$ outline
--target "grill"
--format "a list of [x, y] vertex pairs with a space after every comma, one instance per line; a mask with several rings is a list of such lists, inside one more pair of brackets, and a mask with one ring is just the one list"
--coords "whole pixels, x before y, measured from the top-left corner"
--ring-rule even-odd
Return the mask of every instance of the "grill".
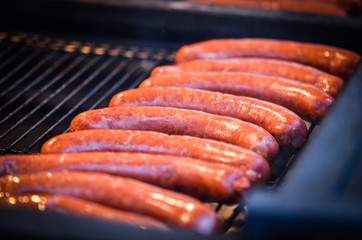
[[[21, 33], [11, 34], [2, 32], [0, 46], [3, 51], [0, 60], [4, 63], [0, 66], [1, 76], [0, 83], [4, 90], [0, 96], [2, 104], [0, 110], [1, 115], [0, 128], [5, 130], [0, 135], [0, 144], [2, 153], [33, 154], [39, 153], [42, 145], [45, 141], [52, 137], [69, 131], [70, 122], [76, 115], [86, 110], [107, 107], [112, 96], [123, 90], [137, 87], [150, 73], [155, 66], [174, 63], [174, 49], [161, 49], [145, 47], [138, 45], [128, 45], [124, 43], [112, 44], [59, 39], [55, 39], [46, 36]], [[234, 233], [241, 230], [245, 218], [246, 210], [245, 203], [238, 205], [231, 206], [216, 204], [210, 204], [225, 218], [225, 232]], [[298, 153], [282, 147], [279, 156], [272, 168], [272, 176], [268, 188], [275, 188], [283, 178]], [[315, 126], [308, 123], [310, 133]]]
[[[47, 29], [46, 33], [37, 25], [16, 31], [8, 30], [0, 33], [0, 88], [3, 89], [0, 94], [0, 147], [1, 153], [34, 154], [39, 153], [42, 144], [51, 137], [67, 132], [71, 121], [76, 115], [87, 110], [106, 107], [112, 96], [121, 91], [135, 87], [148, 76], [153, 68], [160, 65], [173, 64], [175, 52], [182, 43], [201, 40], [200, 33], [186, 38], [180, 35], [186, 31], [181, 25], [171, 27], [158, 23], [148, 23], [148, 17], [158, 15], [169, 20], [173, 24], [177, 18], [184, 20], [186, 24], [196, 19], [204, 26], [203, 17], [210, 21], [212, 15], [218, 20], [212, 20], [218, 26], [219, 19], [223, 25], [237, 19], [246, 24], [245, 19], [245, 12], [238, 13], [231, 9], [218, 7], [208, 8], [200, 7], [190, 10], [193, 5], [180, 2], [175, 5], [156, 3], [150, 13], [140, 4], [121, 4], [116, 1], [109, 1], [110, 6], [121, 5], [118, 10], [129, 20], [132, 14], [142, 13], [137, 21], [131, 21], [126, 24], [122, 21], [113, 23], [123, 17], [112, 15], [112, 11], [103, 5], [98, 14], [96, 28], [100, 25], [108, 27], [123, 27], [124, 35], [119, 37], [120, 32], [116, 31], [103, 40], [97, 35], [73, 34], [75, 29], [79, 31], [77, 27], [69, 27], [66, 17], [61, 22], [68, 26], [67, 34], [60, 35], [60, 20], [54, 20], [63, 10], [68, 10], [73, 19], [79, 3], [70, 4], [66, 1], [56, 9], [55, 17], [42, 13], [39, 18], [49, 18], [53, 28], [49, 31], [49, 26], [41, 26]], [[56, 237], [63, 238], [68, 237], [81, 239], [98, 238], [118, 238], [126, 233], [128, 238], [207, 239], [241, 239], [249, 236], [249, 223], [252, 235], [265, 239], [269, 238], [255, 233], [255, 226], [263, 226], [271, 232], [266, 223], [258, 219], [260, 205], [266, 204], [257, 197], [268, 199], [264, 192], [273, 192], [288, 185], [285, 180], [291, 176], [294, 165], [308, 157], [308, 153], [290, 150], [282, 147], [280, 153], [271, 170], [271, 178], [267, 185], [252, 195], [253, 204], [243, 203], [231, 206], [208, 203], [225, 219], [224, 236], [201, 236], [186, 232], [165, 233], [154, 230], [143, 231], [90, 219], [37, 213], [1, 209], [0, 220], [0, 229], [6, 233], [41, 238]], [[237, 37], [244, 37], [246, 33], [259, 37], [286, 38], [307, 41], [314, 40], [360, 51], [359, 38], [350, 38], [342, 43], [338, 37], [331, 39], [321, 30], [316, 39], [311, 36], [289, 31], [289, 36], [285, 35], [285, 29], [279, 29], [275, 32], [253, 32], [255, 28], [266, 24], [265, 20], [279, 20], [283, 27], [292, 26], [302, 18], [298, 14], [280, 16], [272, 14], [263, 19], [264, 11], [254, 10], [247, 17], [254, 19], [252, 28], [241, 31], [233, 26], [211, 35], [208, 25], [204, 37], [209, 38], [221, 36], [227, 37], [232, 33]], [[361, 27], [349, 19], [344, 21], [340, 27], [332, 17], [306, 19], [298, 23], [302, 29], [312, 27], [316, 31], [324, 29], [326, 21], [333, 24], [328, 28], [336, 28], [349, 33]], [[321, 127], [307, 123], [312, 140]], [[164, 28], [156, 36], [150, 33], [160, 24]], [[110, 18], [104, 18], [103, 7], [110, 11]], [[185, 32], [194, 33], [200, 30], [198, 25]], [[81, 26], [88, 29], [93, 20], [85, 26], [83, 20], [79, 20]], [[131, 28], [142, 25], [142, 34]], [[38, 18], [30, 18], [30, 23], [40, 23]], [[39, 13], [36, 8], [31, 7], [36, 17]], [[57, 231], [57, 226], [62, 226], [62, 232]], [[93, 10], [86, 9], [85, 16]], [[24, 14], [21, 10], [14, 15]], [[15, 229], [20, 225], [22, 232]], [[46, 0], [39, 3], [50, 4]], [[361, 73], [356, 73], [355, 78], [359, 77]], [[170, 17], [169, 10], [175, 15]], [[362, 114], [356, 113], [358, 119]], [[251, 220], [247, 221], [248, 213]], [[285, 235], [275, 235], [280, 238]], [[231, 13], [231, 17], [224, 16]], [[176, 9], [181, 8], [180, 13]]]
[[70, 120], [79, 113], [89, 109], [106, 107], [111, 97], [119, 91], [135, 87], [143, 80], [156, 65], [170, 63], [173, 57], [171, 49], [155, 49], [139, 46], [99, 44], [53, 39], [37, 35], [13, 34], [2, 33], [1, 48], [6, 49], [2, 54], [1, 77], [0, 83], [3, 90], [0, 97], [2, 103], [1, 110], [1, 128], [6, 130], [0, 135], [0, 144], [4, 153], [10, 152], [23, 153], [38, 153], [43, 142], [50, 137], [68, 131]]

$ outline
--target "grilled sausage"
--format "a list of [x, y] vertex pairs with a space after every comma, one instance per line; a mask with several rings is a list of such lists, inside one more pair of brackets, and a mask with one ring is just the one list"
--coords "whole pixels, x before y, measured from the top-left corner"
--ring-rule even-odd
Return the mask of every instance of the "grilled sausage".
[[319, 122], [327, 112], [334, 99], [324, 92], [314, 86], [283, 78], [271, 77], [248, 73], [235, 73], [227, 72], [219, 73], [211, 72], [206, 73], [192, 74], [190, 75], [186, 73], [175, 76], [162, 76], [147, 78], [140, 86], [140, 88], [158, 86], [170, 86], [192, 88], [201, 89], [246, 96], [257, 98], [275, 103], [283, 106], [293, 111], [303, 118], [310, 120], [314, 122]]
[[151, 76], [168, 75], [175, 75], [186, 72], [244, 72], [257, 73], [270, 76], [287, 78], [305, 83], [311, 84], [321, 89], [333, 97], [335, 97], [343, 86], [343, 80], [340, 78], [324, 72], [312, 67], [293, 62], [281, 60], [261, 58], [236, 58], [232, 59], [204, 60], [195, 60], [172, 66], [163, 66], [157, 67], [152, 71]]
[[255, 125], [238, 119], [211, 114], [199, 111], [165, 107], [143, 106], [122, 106], [92, 110], [84, 112], [76, 116], [72, 121], [70, 127], [70, 131], [76, 131], [88, 129], [115, 129], [138, 130], [144, 130], [162, 132], [170, 134], [183, 135], [188, 135], [218, 140], [237, 145], [251, 150], [261, 155], [267, 159], [275, 159], [278, 154], [279, 147], [275, 139], [266, 131], [262, 128]]
[[240, 169], [229, 166], [220, 166], [220, 164], [208, 162], [190, 158], [160, 155], [136, 153], [108, 152], [84, 152], [80, 153], [47, 154], [29, 155], [8, 155], [0, 156], [0, 162], [1, 168], [5, 170], [5, 175], [31, 173], [42, 171], [57, 171], [62, 170], [103, 172], [119, 176], [132, 178], [153, 184], [162, 187], [186, 193], [205, 201], [212, 201], [222, 203], [236, 203], [240, 201], [244, 190], [248, 189], [250, 185], [249, 180]]
[[209, 113], [233, 117], [255, 124], [262, 127], [272, 134], [279, 144], [292, 148], [297, 148], [302, 146], [306, 140], [308, 134], [306, 125], [302, 119], [289, 110], [279, 105], [253, 98], [237, 96], [233, 95], [195, 89], [167, 87], [154, 87], [152, 88], [141, 88], [124, 91], [117, 94], [111, 99], [109, 106], [158, 106], [182, 108], [204, 111]]
[[57, 194], [31, 193], [33, 194], [23, 194], [0, 198], [0, 206], [11, 208], [22, 209], [36, 210], [59, 213], [65, 215], [71, 215], [87, 217], [109, 221], [120, 224], [124, 224], [143, 228], [150, 228], [168, 230], [167, 225], [153, 218], [136, 213], [128, 212], [113, 208], [93, 202], [69, 196]]
[[[256, 5], [263, 2], [266, 4], [265, 8], [270, 7], [270, 3], [274, 3], [274, 10], [278, 10], [278, 2], [289, 3], [293, 2], [295, 4], [294, 7], [298, 7], [294, 11], [300, 11], [300, 10], [297, 4], [302, 4], [301, 5], [302, 7], [304, 2], [304, 7], [307, 10], [303, 10], [311, 13], [309, 8], [308, 10], [308, 4], [313, 7], [312, 3], [316, 3], [320, 4], [315, 6], [318, 10], [320, 5], [324, 9], [320, 11], [326, 11], [327, 14], [329, 9], [324, 8], [322, 4], [328, 4], [329, 8], [335, 9], [334, 5], [339, 7], [347, 11], [347, 12], [353, 10], [357, 9], [361, 9], [362, 1], [358, 0], [262, 0], [264, 1], [256, 0], [247, 0], [243, 1], [237, 0], [190, 0], [203, 3], [215, 3], [233, 5], [251, 7], [260, 7], [260, 5]], [[247, 3], [252, 5], [242, 5]], [[341, 11], [337, 9], [336, 11]], [[318, 13], [317, 11], [313, 13]]]
[[88, 172], [78, 172], [67, 171], [63, 172], [42, 172], [33, 174], [15, 175], [9, 175], [0, 178], [0, 185], [2, 193], [15, 194], [21, 194], [34, 192], [60, 194], [72, 196], [110, 206], [116, 208], [132, 212], [143, 214], [171, 224], [175, 226], [195, 231], [204, 234], [210, 234], [216, 232], [220, 227], [220, 220], [214, 210], [208, 207], [198, 200], [186, 195], [178, 193], [158, 187], [133, 179], [110, 175], [102, 173]]
[[241, 57], [255, 57], [280, 59], [297, 62], [307, 65], [315, 67], [332, 74], [344, 78], [348, 78], [353, 71], [360, 58], [359, 54], [347, 50], [320, 44], [304, 43], [292, 41], [267, 39], [215, 39], [196, 43], [184, 46], [179, 49], [176, 54], [176, 63], [180, 63], [197, 59], [213, 59]]
[[253, 182], [263, 182], [267, 181], [270, 175], [270, 169], [268, 164], [263, 157], [249, 150], [219, 141], [188, 136], [170, 135], [157, 132], [146, 131], [114, 130], [97, 129], [93, 130], [87, 130], [67, 133], [55, 136], [44, 143], [41, 149], [41, 153], [85, 152], [96, 151], [109, 151], [138, 152], [169, 155], [202, 159], [202, 160], [227, 165], [235, 166], [241, 169], [249, 178]]
[[187, 0], [192, 2], [208, 4], [227, 5], [240, 7], [255, 8], [259, 8], [268, 10], [279, 11], [285, 11], [305, 13], [312, 14], [317, 14], [335, 16], [347, 16], [348, 13], [346, 9], [339, 6], [333, 3], [323, 2], [314, 0], [314, 2], [309, 1], [305, 2], [304, 1], [288, 0]]

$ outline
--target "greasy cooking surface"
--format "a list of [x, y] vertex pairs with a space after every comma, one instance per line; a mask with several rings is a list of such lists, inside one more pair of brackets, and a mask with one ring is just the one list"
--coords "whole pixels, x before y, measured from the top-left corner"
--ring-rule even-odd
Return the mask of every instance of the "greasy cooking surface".
[[122, 90], [135, 87], [142, 81], [157, 64], [168, 63], [172, 58], [172, 52], [165, 49], [158, 49], [144, 48], [137, 46], [111, 46], [95, 45], [95, 43], [83, 43], [46, 38], [35, 35], [23, 38], [19, 35], [13, 35], [1, 34], [0, 48], [2, 49], [0, 57], [0, 86], [3, 90], [0, 95], [0, 128], [5, 130], [1, 133], [0, 140], [1, 150], [7, 152], [22, 152], [35, 153], [39, 152], [41, 144], [50, 137], [58, 134], [67, 131], [71, 119], [80, 112], [90, 109], [103, 107], [107, 106], [112, 96]]
[[[0, 128], [5, 130], [0, 134], [0, 146], [2, 153], [39, 153], [42, 144], [52, 137], [68, 131], [71, 120], [78, 114], [87, 110], [106, 107], [112, 97], [118, 92], [135, 87], [142, 81], [148, 77], [152, 69], [159, 65], [172, 64], [174, 59], [174, 48], [168, 49], [123, 43], [115, 44], [107, 44], [91, 42], [71, 41], [46, 37], [38, 35], [0, 33], [0, 56], [0, 86], [3, 90], [0, 95], [1, 106], [0, 111]], [[225, 230], [231, 235], [240, 234], [244, 223], [244, 216], [245, 206], [241, 205], [214, 205], [219, 214], [225, 218]], [[295, 152], [282, 147], [278, 158], [272, 167], [272, 175], [268, 185], [272, 188], [277, 186], [296, 156]]]

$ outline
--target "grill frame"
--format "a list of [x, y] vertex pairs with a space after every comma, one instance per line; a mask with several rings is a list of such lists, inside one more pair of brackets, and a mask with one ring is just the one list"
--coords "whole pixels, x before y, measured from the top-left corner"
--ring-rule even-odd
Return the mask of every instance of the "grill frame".
[[[98, 1], [20, 1], [16, 0], [0, 10], [2, 22], [10, 19], [12, 24], [5, 26], [1, 24], [0, 28], [12, 32], [19, 30], [39, 34], [34, 34], [29, 38], [23, 33], [12, 35], [11, 40], [17, 43], [21, 42], [25, 46], [34, 44], [39, 49], [49, 48], [56, 51], [63, 51], [68, 52], [88, 49], [90, 54], [97, 55], [97, 51], [102, 52], [104, 48], [103, 44], [114, 46], [113, 50], [117, 51], [117, 44], [119, 48], [119, 54], [123, 54], [123, 58], [145, 60], [142, 56], [132, 53], [131, 46], [137, 47], [142, 46], [151, 50], [162, 49], [159, 53], [152, 55], [151, 59], [159, 65], [172, 62], [173, 54], [165, 56], [164, 48], [173, 51], [183, 44], [210, 38], [227, 37], [266, 37], [324, 43], [347, 48], [361, 52], [359, 41], [356, 32], [362, 28], [359, 18], [342, 18], [308, 16], [301, 14], [288, 14], [272, 13], [260, 10], [247, 11], [221, 7], [203, 7], [187, 4], [178, 5], [157, 1], [151, 6], [141, 1], [134, 3], [129, 2], [107, 1], [103, 4]], [[96, 231], [102, 232], [101, 228], [106, 227], [109, 233], [103, 232], [107, 238], [112, 238], [129, 232], [131, 228], [120, 229], [112, 224], [87, 219], [60, 217], [59, 223], [57, 216], [50, 214], [35, 213], [34, 218], [30, 217], [23, 224], [27, 224], [35, 219], [43, 219], [39, 223], [49, 223], [54, 221], [63, 226], [68, 226], [67, 221], [74, 221], [75, 227], [65, 233], [76, 238], [85, 238], [84, 232], [99, 236]], [[278, 159], [280, 164], [288, 168], [275, 168], [274, 181], [267, 186], [272, 191], [284, 184], [284, 176], [290, 173], [286, 170], [293, 166], [296, 155], [287, 152], [288, 158]], [[186, 232], [166, 233], [156, 231], [155, 236], [162, 238], [182, 239], [211, 238], [221, 239], [221, 236], [201, 236]], [[37, 237], [45, 237], [56, 232], [52, 224], [47, 224], [48, 228], [54, 230], [42, 234], [43, 226], [34, 224], [29, 230], [24, 226], [24, 231]], [[247, 235], [248, 231], [240, 231], [244, 226], [244, 221], [235, 223], [241, 225], [234, 231], [229, 231], [224, 237], [234, 239]], [[7, 217], [15, 220], [17, 216], [21, 216], [25, 212], [9, 211], [5, 210], [4, 221]], [[10, 224], [1, 224], [0, 228], [12, 235], [21, 234], [16, 231], [8, 231], [16, 228]], [[152, 233], [135, 230], [131, 233], [140, 238], [148, 238]], [[247, 29], [242, 29], [236, 24], [231, 24], [236, 21], [240, 22]], [[244, 204], [236, 210], [236, 213], [245, 211]], [[337, 36], [332, 37], [332, 30], [342, 32]], [[15, 23], [17, 18], [25, 23], [20, 26]], [[222, 31], [212, 32], [213, 28], [224, 28]], [[92, 227], [83, 227], [86, 220]], [[344, 35], [352, 36], [343, 42]], [[85, 16], [78, 16], [81, 8]], [[123, 46], [130, 46], [129, 50], [122, 49]], [[48, 139], [51, 135], [44, 135], [43, 139]], [[168, 19], [167, 23], [160, 21], [160, 19]], [[57, 134], [67, 131], [66, 127]], [[21, 4], [25, 9], [17, 8]], [[53, 45], [51, 39], [57, 39]], [[31, 153], [36, 153], [36, 151], [25, 151]], [[14, 151], [20, 154], [24, 151]], [[197, 26], [192, 25], [196, 20]], [[91, 16], [95, 19], [86, 19]], [[89, 43], [89, 39], [95, 40]], [[49, 38], [43, 36], [54, 36]], [[68, 13], [65, 17], [64, 12]]]

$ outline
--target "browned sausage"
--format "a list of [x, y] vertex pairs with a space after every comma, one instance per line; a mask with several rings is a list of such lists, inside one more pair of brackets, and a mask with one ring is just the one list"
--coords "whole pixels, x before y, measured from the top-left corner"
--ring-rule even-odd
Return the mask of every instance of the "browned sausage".
[[155, 131], [169, 134], [184, 135], [188, 135], [218, 140], [237, 145], [251, 150], [261, 155], [267, 159], [275, 159], [278, 154], [279, 147], [275, 139], [267, 131], [260, 127], [250, 123], [234, 118], [228, 117], [192, 110], [165, 107], [143, 106], [120, 106], [86, 111], [76, 116], [72, 121], [70, 127], [70, 131], [76, 131], [88, 129], [118, 129]]
[[203, 60], [195, 60], [172, 66], [163, 66], [157, 67], [152, 71], [151, 76], [168, 75], [177, 75], [181, 73], [188, 72], [192, 73], [193, 72], [244, 72], [257, 73], [270, 76], [287, 78], [305, 83], [311, 84], [321, 89], [333, 97], [335, 97], [343, 86], [343, 80], [340, 78], [311, 67], [297, 63], [288, 61], [262, 58], [237, 58], [233, 59]]
[[208, 162], [190, 158], [162, 155], [135, 153], [109, 152], [84, 152], [80, 153], [47, 154], [29, 155], [8, 155], [0, 156], [0, 164], [8, 175], [17, 174], [32, 173], [42, 171], [58, 171], [62, 170], [102, 172], [124, 177], [128, 177], [146, 182], [162, 187], [186, 193], [205, 201], [212, 201], [222, 203], [236, 203], [240, 201], [243, 193], [250, 185], [249, 180], [239, 168]]
[[139, 152], [157, 154], [162, 154], [201, 159], [206, 161], [235, 166], [239, 168], [254, 182], [264, 182], [268, 180], [270, 173], [269, 165], [263, 157], [249, 150], [219, 141], [188, 136], [169, 135], [158, 132], [129, 130], [114, 130], [97, 129], [93, 130], [87, 130], [67, 133], [55, 136], [42, 145], [41, 153], [83, 152], [98, 151], [110, 151]]
[[186, 195], [178, 193], [158, 187], [133, 179], [110, 175], [102, 173], [88, 172], [78, 172], [67, 171], [63, 172], [42, 172], [33, 174], [15, 175], [9, 175], [0, 178], [0, 185], [2, 193], [15, 194], [21, 194], [34, 192], [60, 194], [76, 197], [132, 212], [143, 214], [177, 226], [205, 234], [210, 234], [216, 232], [220, 227], [220, 220], [214, 210], [208, 207], [198, 200]]
[[344, 78], [348, 78], [354, 69], [360, 59], [360, 55], [351, 51], [325, 45], [282, 40], [264, 39], [215, 39], [196, 43], [184, 46], [179, 49], [176, 54], [176, 63], [180, 63], [198, 59], [216, 59], [240, 57], [255, 57], [280, 59], [297, 62], [307, 65], [315, 67], [332, 74]]
[[253, 97], [279, 104], [293, 111], [303, 118], [310, 120], [314, 122], [319, 122], [327, 112], [334, 99], [324, 92], [314, 86], [287, 79], [272, 77], [249, 73], [213, 72], [194, 74], [190, 75], [186, 73], [175, 76], [162, 76], [147, 78], [140, 86], [140, 88], [146, 87], [163, 86], [170, 86], [203, 89], [207, 90], [246, 96]]
[[54, 212], [65, 215], [73, 215], [94, 218], [113, 222], [121, 224], [124, 224], [141, 227], [142, 229], [147, 228], [151, 228], [167, 230], [169, 229], [166, 224], [147, 216], [135, 213], [123, 211], [118, 209], [111, 208], [97, 203], [69, 196], [57, 194], [31, 193], [33, 194], [23, 194], [0, 198], [0, 206], [11, 208], [22, 209], [37, 210], [50, 212]]
[[305, 123], [301, 118], [291, 111], [279, 105], [253, 98], [220, 93], [196, 89], [165, 87], [154, 87], [152, 88], [141, 88], [124, 91], [117, 94], [111, 99], [109, 106], [158, 106], [182, 108], [198, 110], [220, 115], [234, 117], [245, 121], [250, 122], [262, 127], [272, 134], [279, 143], [291, 148], [297, 148], [302, 146], [306, 140], [308, 132]]
[[349, 13], [345, 9], [333, 3], [318, 1], [316, 0], [303, 2], [305, 1], [287, 0], [187, 0], [192, 2], [208, 4], [227, 5], [240, 7], [255, 8], [259, 8], [268, 10], [279, 11], [299, 12], [301, 13], [316, 14], [336, 16], [345, 16]]

